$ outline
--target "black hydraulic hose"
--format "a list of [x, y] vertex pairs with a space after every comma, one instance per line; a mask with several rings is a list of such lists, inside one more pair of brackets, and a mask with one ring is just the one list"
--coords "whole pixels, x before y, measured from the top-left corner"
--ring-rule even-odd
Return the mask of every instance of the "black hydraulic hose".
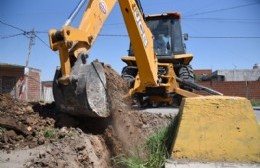
[[71, 22], [72, 20], [73, 22], [73, 20], [83, 6], [86, 1], [87, 0], [81, 0], [73, 11], [68, 18], [65, 23], [64, 26], [68, 26]]
[[202, 86], [192, 82], [186, 81], [180, 78], [176, 77], [176, 80], [181, 83], [194, 89], [199, 91], [203, 91], [213, 95], [223, 95], [223, 94], [219, 92], [209, 88]]

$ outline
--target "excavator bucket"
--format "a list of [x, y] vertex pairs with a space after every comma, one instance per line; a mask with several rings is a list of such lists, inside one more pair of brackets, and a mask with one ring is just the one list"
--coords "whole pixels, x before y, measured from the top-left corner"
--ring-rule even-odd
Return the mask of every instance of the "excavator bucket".
[[175, 136], [173, 142], [173, 149], [171, 155], [171, 159], [177, 160], [180, 159], [184, 159], [196, 161], [205, 161], [220, 162], [224, 161], [231, 162], [260, 162], [260, 128], [256, 120], [256, 117], [250, 103], [246, 98], [221, 96], [204, 96], [206, 97], [185, 98], [182, 103], [178, 118], [177, 130], [175, 130]]
[[106, 78], [102, 64], [98, 62], [93, 62], [88, 65], [83, 57], [79, 56], [77, 60], [72, 68], [71, 73], [69, 77], [69, 84], [65, 85], [59, 84], [58, 80], [61, 76], [61, 72], [60, 68], [57, 69], [55, 75], [53, 85], [53, 91], [56, 107], [61, 111], [68, 114], [76, 116], [93, 117], [108, 117], [110, 114], [107, 101], [106, 82]]

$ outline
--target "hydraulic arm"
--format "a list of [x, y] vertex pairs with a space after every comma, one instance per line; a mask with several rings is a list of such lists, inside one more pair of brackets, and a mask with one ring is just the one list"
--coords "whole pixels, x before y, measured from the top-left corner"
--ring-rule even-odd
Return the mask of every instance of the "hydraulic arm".
[[90, 0], [88, 6], [85, 11], [80, 24], [78, 28], [74, 28], [68, 25], [73, 19], [81, 7], [82, 7], [86, 0], [81, 0], [77, 7], [75, 9], [67, 20], [65, 24], [61, 30], [57, 30], [53, 29], [49, 31], [49, 36], [50, 46], [53, 51], [59, 50], [61, 68], [62, 76], [59, 80], [62, 84], [68, 84], [69, 80], [68, 79], [71, 72], [71, 68], [78, 57], [81, 54], [87, 55], [89, 51], [100, 31], [107, 17], [110, 13], [114, 6], [117, 0]]

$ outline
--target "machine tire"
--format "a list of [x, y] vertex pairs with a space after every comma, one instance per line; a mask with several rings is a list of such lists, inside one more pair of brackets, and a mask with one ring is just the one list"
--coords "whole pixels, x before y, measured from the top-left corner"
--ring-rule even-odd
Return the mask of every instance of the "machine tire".
[[[185, 81], [194, 82], [194, 75], [193, 70], [191, 66], [192, 65], [182, 65], [177, 71], [178, 77]], [[173, 96], [173, 106], [177, 106], [177, 107], [181, 105], [182, 99], [183, 96], [177, 94]], [[191, 92], [194, 90], [188, 86], [184, 85], [180, 83], [180, 88]]]
[[[191, 66], [192, 65], [183, 65], [179, 70], [179, 78], [180, 78], [185, 81], [192, 82], [193, 84], [194, 80], [194, 75], [193, 70]], [[191, 87], [180, 84], [180, 87], [185, 90], [192, 91], [193, 89]]]

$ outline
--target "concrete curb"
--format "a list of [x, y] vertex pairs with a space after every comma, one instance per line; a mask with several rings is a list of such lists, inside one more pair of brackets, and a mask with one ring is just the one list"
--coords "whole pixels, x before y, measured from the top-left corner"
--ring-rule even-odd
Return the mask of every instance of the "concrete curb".
[[182, 160], [180, 161], [167, 160], [166, 165], [165, 163], [165, 168], [221, 168], [225, 167], [240, 168], [256, 168], [260, 167], [260, 164], [255, 163], [249, 164], [251, 163], [236, 163], [218, 162], [194, 162]]

